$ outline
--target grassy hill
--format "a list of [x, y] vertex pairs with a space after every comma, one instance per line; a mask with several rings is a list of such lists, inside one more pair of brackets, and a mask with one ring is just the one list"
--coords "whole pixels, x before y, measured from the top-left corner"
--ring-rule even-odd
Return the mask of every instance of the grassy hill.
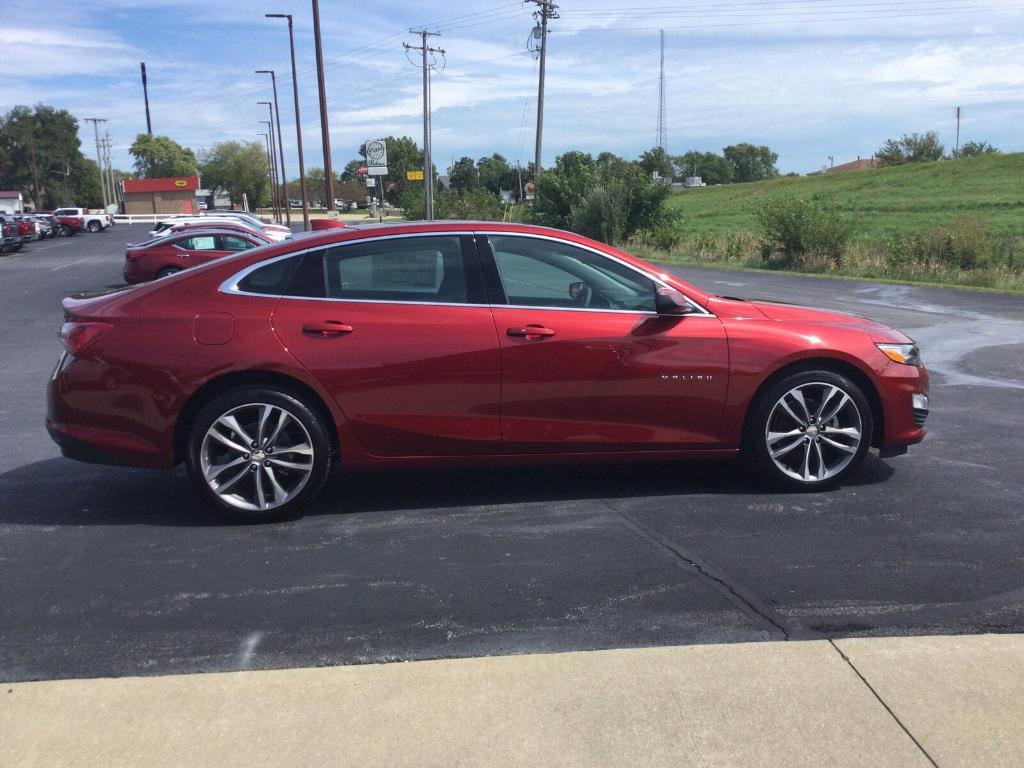
[[[682, 213], [682, 223], [637, 237], [631, 245], [638, 255], [655, 260], [752, 268], [788, 269], [825, 274], [1024, 291], [1024, 153], [1009, 153], [956, 161], [945, 161], [731, 185], [676, 191], [668, 205]], [[838, 212], [829, 231], [846, 233], [840, 253], [827, 256], [812, 251], [778, 254], [777, 239], [766, 247], [754, 213], [766, 203], [787, 198], [807, 201], [824, 200]]]
[[832, 199], [853, 222], [855, 238], [869, 240], [924, 231], [966, 216], [985, 220], [994, 236], [1024, 237], [1024, 153], [1012, 153], [961, 160], [852, 171], [816, 176], [781, 178], [770, 181], [683, 190], [673, 194], [670, 205], [684, 212], [687, 228], [697, 234], [715, 235], [756, 231], [751, 204], [770, 197], [823, 195]]

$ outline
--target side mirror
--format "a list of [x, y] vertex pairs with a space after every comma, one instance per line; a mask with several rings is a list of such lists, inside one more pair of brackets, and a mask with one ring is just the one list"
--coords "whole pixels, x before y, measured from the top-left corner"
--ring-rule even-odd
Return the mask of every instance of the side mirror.
[[695, 311], [692, 305], [681, 292], [671, 288], [659, 288], [656, 292], [656, 296], [655, 307], [658, 314], [665, 315], [684, 315], [689, 314]]

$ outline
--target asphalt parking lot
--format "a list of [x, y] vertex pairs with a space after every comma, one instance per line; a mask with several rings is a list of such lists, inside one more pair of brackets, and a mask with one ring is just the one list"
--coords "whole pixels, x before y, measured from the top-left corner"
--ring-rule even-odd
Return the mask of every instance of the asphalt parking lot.
[[336, 476], [307, 517], [292, 523], [252, 527], [218, 525], [205, 518], [181, 471], [165, 473], [87, 465], [62, 459], [44, 431], [45, 382], [60, 352], [56, 336], [64, 294], [119, 283], [125, 242], [142, 240], [147, 225], [117, 226], [111, 232], [37, 243], [0, 260], [0, 302], [7, 330], [0, 339], [0, 430], [5, 448], [0, 454], [0, 681], [270, 668], [562, 650], [850, 636], [1024, 631], [1024, 297], [683, 267], [671, 269], [714, 293], [818, 305], [865, 315], [907, 331], [919, 341], [933, 376], [930, 436], [906, 456], [884, 461], [871, 455], [854, 481], [831, 493], [782, 495], [758, 487], [730, 463], [421, 472]]

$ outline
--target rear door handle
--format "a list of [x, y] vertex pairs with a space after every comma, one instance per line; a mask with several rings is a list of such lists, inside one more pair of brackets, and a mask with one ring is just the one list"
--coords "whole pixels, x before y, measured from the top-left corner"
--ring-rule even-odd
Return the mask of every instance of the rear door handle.
[[507, 335], [513, 337], [523, 337], [529, 340], [535, 340], [555, 336], [555, 331], [538, 324], [529, 324], [524, 327], [512, 328], [507, 328]]
[[305, 323], [302, 327], [302, 332], [306, 334], [317, 335], [324, 337], [332, 337], [353, 332], [353, 327], [339, 321], [331, 320]]

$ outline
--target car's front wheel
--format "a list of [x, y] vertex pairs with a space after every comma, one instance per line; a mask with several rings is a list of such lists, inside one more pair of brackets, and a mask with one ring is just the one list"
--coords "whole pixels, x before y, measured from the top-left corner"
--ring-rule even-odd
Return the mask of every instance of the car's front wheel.
[[744, 453], [761, 476], [773, 484], [787, 490], [804, 491], [823, 489], [837, 484], [860, 465], [871, 444], [873, 425], [871, 408], [865, 395], [858, 385], [844, 376], [826, 370], [809, 370], [790, 375], [771, 386], [757, 399], [747, 425]]
[[331, 459], [331, 445], [325, 426], [310, 405], [290, 393], [269, 387], [235, 389], [218, 397], [200, 412], [191, 427], [186, 462], [190, 477], [200, 495], [219, 512], [235, 519], [252, 522], [279, 520], [296, 516], [320, 491], [328, 475]]

